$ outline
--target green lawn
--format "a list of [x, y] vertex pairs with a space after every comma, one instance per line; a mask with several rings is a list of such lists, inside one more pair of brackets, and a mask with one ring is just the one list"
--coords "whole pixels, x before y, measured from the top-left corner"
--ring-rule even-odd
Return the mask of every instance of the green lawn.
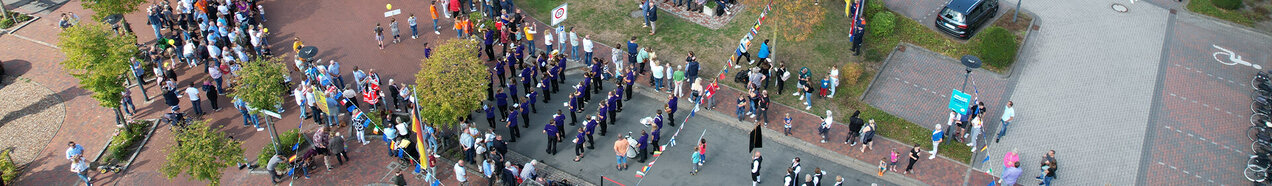
[[1259, 0], [1259, 2], [1246, 1], [1246, 8], [1235, 10], [1228, 10], [1219, 8], [1213, 5], [1211, 0], [1190, 0], [1186, 7], [1190, 11], [1206, 15], [1247, 26], [1252, 26], [1257, 22], [1268, 20], [1268, 9], [1272, 7], [1266, 0]]
[[[793, 71], [803, 67], [811, 68], [817, 79], [824, 76], [832, 65], [837, 65], [841, 70], [841, 77], [847, 76], [847, 68], [859, 68], [860, 74], [855, 82], [842, 81], [835, 99], [816, 99], [810, 112], [834, 110], [836, 117], [845, 118], [855, 110], [863, 110], [862, 118], [874, 119], [879, 123], [881, 135], [910, 144], [920, 144], [930, 148], [929, 130], [872, 107], [856, 98], [863, 94], [886, 56], [902, 40], [953, 56], [959, 56], [970, 51], [976, 51], [976, 38], [966, 44], [949, 40], [940, 34], [898, 14], [893, 37], [868, 37], [862, 56], [852, 56], [847, 34], [848, 24], [842, 13], [843, 1], [829, 1], [820, 5], [823, 18], [821, 24], [811, 25], [807, 31], [811, 32], [806, 40], [796, 42], [779, 39], [769, 23], [760, 27], [760, 33], [752, 47], [758, 47], [758, 43], [764, 39], [772, 39], [775, 59], [786, 62], [788, 69]], [[533, 0], [521, 4], [523, 9], [535, 18], [546, 18], [549, 10], [563, 3], [569, 2], [570, 18], [561, 24], [567, 27], [575, 26], [578, 32], [591, 34], [594, 40], [611, 45], [625, 43], [628, 38], [635, 36], [642, 47], [648, 47], [656, 51], [664, 62], [678, 62], [688, 51], [694, 51], [703, 62], [702, 77], [713, 77], [720, 69], [727, 57], [731, 57], [738, 41], [755, 22], [762, 7], [757, 0], [747, 0], [741, 1], [748, 6], [723, 28], [714, 30], [683, 20], [669, 13], [660, 12], [658, 33], [653, 36], [648, 35], [649, 29], [641, 27], [642, 19], [628, 16], [633, 11], [639, 10], [636, 1]], [[942, 145], [942, 155], [959, 161], [970, 162], [971, 154], [965, 145]], [[789, 95], [794, 88], [795, 77], [786, 86], [786, 96], [773, 96], [775, 102], [798, 108], [804, 104], [795, 97]], [[881, 6], [867, 8], [871, 16], [874, 12], [888, 11]], [[724, 85], [737, 88], [742, 86], [726, 79]], [[768, 22], [781, 21], [770, 16]], [[738, 69], [730, 69], [730, 78]], [[776, 94], [775, 88], [769, 92]], [[780, 10], [774, 5], [774, 11]]]

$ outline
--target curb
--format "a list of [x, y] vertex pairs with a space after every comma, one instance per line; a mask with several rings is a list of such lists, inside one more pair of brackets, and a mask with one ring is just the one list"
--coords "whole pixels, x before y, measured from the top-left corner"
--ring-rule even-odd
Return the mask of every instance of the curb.
[[141, 149], [145, 147], [151, 137], [153, 137], [153, 134], [159, 124], [158, 120], [154, 119], [147, 119], [146, 121], [150, 121], [152, 126], [151, 125], [150, 130], [145, 137], [142, 142], [133, 153], [126, 164], [122, 167], [121, 167], [119, 171], [122, 172], [128, 169], [134, 161], [135, 159], [141, 151]]
[[878, 69], [875, 73], [874, 77], [868, 85], [865, 90], [858, 98], [858, 100], [864, 101], [864, 100], [872, 88], [875, 83], [881, 76], [882, 70], [886, 68], [890, 62], [894, 54], [898, 52], [898, 51], [902, 51], [901, 47], [905, 47], [907, 45], [898, 45], [889, 53], [888, 57], [886, 57], [882, 63], [883, 63]]
[[27, 15], [33, 18], [29, 20], [14, 26], [9, 29], [0, 29], [2, 33], [0, 33], [0, 35], [11, 34], [32, 23], [40, 19], [41, 17], [33, 15]]

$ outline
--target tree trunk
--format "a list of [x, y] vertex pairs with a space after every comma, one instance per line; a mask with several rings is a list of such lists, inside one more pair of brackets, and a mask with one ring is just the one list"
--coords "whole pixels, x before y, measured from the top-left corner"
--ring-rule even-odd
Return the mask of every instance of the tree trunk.
[[17, 20], [14, 20], [13, 19], [9, 14], [8, 10], [2, 6], [4, 4], [3, 0], [0, 0], [0, 13], [2, 13], [3, 14], [5, 19], [13, 20], [14, 21], [14, 25], [18, 24]]

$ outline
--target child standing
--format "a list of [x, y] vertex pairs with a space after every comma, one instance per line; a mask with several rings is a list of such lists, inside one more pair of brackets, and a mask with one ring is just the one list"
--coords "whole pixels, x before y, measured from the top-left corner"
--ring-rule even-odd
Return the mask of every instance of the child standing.
[[892, 172], [897, 172], [896, 167], [898, 163], [899, 159], [899, 154], [896, 149], [894, 147], [890, 153], [890, 157], [887, 169], [894, 171]]
[[789, 136], [791, 135], [792, 124], [792, 120], [794, 120], [790, 117], [789, 113], [786, 113], [784, 119], [783, 118], [784, 124], [784, 135]]

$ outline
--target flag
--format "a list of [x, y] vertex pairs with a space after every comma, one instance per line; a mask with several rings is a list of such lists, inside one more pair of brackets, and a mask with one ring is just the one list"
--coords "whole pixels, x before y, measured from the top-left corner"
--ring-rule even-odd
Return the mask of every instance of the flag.
[[749, 145], [750, 151], [752, 151], [756, 148], [762, 148], [762, 125], [758, 124], [756, 124], [752, 131], [750, 133], [750, 141]]
[[419, 165], [417, 168], [427, 167], [427, 157], [426, 149], [428, 149], [424, 147], [424, 138], [421, 125], [418, 116], [415, 109], [412, 109], [411, 113], [412, 123], [412, 130], [415, 135], [417, 143], [415, 143], [418, 153], [421, 157]]

